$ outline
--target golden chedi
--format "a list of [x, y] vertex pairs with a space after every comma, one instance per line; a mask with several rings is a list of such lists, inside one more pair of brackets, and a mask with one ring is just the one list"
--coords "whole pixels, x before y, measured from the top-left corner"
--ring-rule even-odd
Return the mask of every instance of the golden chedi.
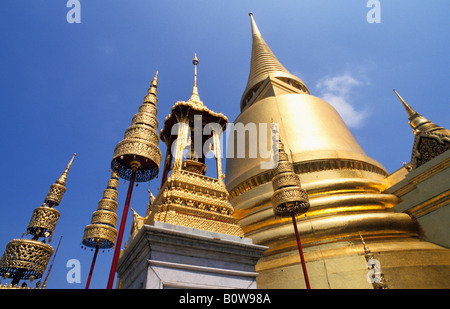
[[[234, 210], [233, 216], [238, 219], [246, 237], [251, 238], [254, 243], [270, 247], [255, 267], [259, 274], [257, 279], [259, 288], [304, 288], [304, 283], [300, 276], [298, 256], [295, 239], [289, 219], [276, 217], [272, 210], [272, 169], [268, 158], [261, 156], [250, 156], [249, 139], [255, 140], [257, 149], [271, 150], [270, 122], [279, 124], [279, 133], [286, 152], [309, 197], [310, 209], [303, 215], [298, 217], [298, 226], [303, 245], [312, 288], [373, 288], [366, 278], [367, 266], [359, 232], [380, 262], [386, 279], [391, 288], [426, 287], [441, 287], [449, 284], [443, 278], [448, 268], [449, 252], [436, 245], [420, 240], [420, 230], [408, 214], [394, 212], [393, 207], [400, 201], [396, 195], [384, 192], [389, 186], [386, 169], [378, 162], [367, 156], [335, 109], [325, 101], [310, 94], [304, 82], [287, 71], [274, 55], [262, 37], [251, 13], [252, 51], [249, 78], [240, 103], [241, 111], [234, 122], [235, 129], [239, 123], [245, 131], [240, 132], [236, 129], [227, 147], [235, 150], [239, 145], [237, 137], [248, 135], [252, 125], [265, 124], [264, 130], [246, 140], [245, 156], [227, 153], [226, 168], [226, 183]], [[405, 273], [414, 273], [429, 280], [419, 282], [409, 277]], [[440, 271], [430, 273], [432, 267]], [[409, 263], [400, 266], [402, 260]]]

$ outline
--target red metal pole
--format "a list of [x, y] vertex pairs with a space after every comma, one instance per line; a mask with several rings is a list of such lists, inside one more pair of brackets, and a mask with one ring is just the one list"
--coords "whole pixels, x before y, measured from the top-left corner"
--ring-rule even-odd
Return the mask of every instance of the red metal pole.
[[308, 276], [307, 272], [304, 258], [301, 244], [300, 237], [298, 232], [296, 219], [294, 213], [291, 213], [292, 217], [292, 220], [294, 227], [296, 238], [302, 266], [305, 282], [307, 289], [310, 289], [310, 285]]
[[127, 215], [131, 198], [133, 188], [136, 175], [136, 171], [133, 171], [131, 175], [130, 181], [124, 208], [120, 227], [115, 246], [115, 250], [108, 281], [107, 289], [112, 289], [118, 260], [120, 251], [123, 234], [126, 222]]
[[90, 271], [88, 277], [85, 289], [89, 289], [89, 287], [93, 271], [97, 256], [99, 250], [99, 246], [97, 243], [95, 250], [93, 258], [91, 265]]

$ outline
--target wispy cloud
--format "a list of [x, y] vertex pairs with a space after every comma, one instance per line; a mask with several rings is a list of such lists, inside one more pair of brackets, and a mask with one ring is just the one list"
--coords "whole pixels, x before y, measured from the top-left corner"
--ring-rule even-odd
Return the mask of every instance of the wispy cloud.
[[352, 103], [351, 97], [353, 88], [362, 85], [365, 83], [346, 73], [345, 74], [329, 77], [323, 79], [317, 83], [316, 88], [320, 97], [335, 108], [349, 127], [358, 127], [362, 125], [364, 119], [368, 116], [368, 112], [365, 110], [357, 110]]

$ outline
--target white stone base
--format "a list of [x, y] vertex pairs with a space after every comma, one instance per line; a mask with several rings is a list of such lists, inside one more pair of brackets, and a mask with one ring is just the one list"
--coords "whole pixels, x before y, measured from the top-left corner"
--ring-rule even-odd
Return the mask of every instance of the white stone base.
[[185, 288], [223, 288], [253, 289], [257, 288], [255, 266], [267, 247], [253, 244], [251, 239], [184, 227], [156, 221], [154, 225], [144, 225], [124, 251], [119, 260], [117, 270], [120, 288], [129, 289], [145, 288], [150, 289]]

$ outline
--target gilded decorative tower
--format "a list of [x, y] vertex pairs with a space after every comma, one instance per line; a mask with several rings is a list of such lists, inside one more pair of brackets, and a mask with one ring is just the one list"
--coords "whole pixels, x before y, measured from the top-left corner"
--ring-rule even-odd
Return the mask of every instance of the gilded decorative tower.
[[[158, 146], [159, 138], [157, 131], [158, 126], [157, 113], [157, 101], [158, 72], [156, 72], [145, 97], [137, 112], [133, 117], [130, 125], [125, 131], [123, 140], [116, 145], [111, 163], [112, 173], [102, 198], [98, 203], [98, 209], [93, 213], [91, 223], [85, 227], [82, 244], [87, 247], [95, 248], [94, 254], [86, 285], [86, 290], [89, 286], [97, 255], [99, 249], [108, 249], [115, 246], [107, 287], [108, 289], [112, 289], [115, 278], [117, 264], [121, 248], [122, 240], [133, 189], [134, 183], [149, 181], [158, 175], [161, 158], [161, 153]], [[116, 230], [117, 214], [116, 216], [119, 177], [129, 181], [129, 185], [121, 220], [119, 231]]]
[[117, 224], [117, 216], [116, 212], [118, 204], [117, 199], [118, 193], [117, 189], [119, 181], [118, 171], [115, 168], [112, 172], [107, 184], [107, 188], [104, 190], [102, 198], [98, 203], [98, 209], [92, 214], [91, 224], [87, 225], [84, 230], [82, 242], [82, 245], [95, 249], [90, 271], [86, 285], [87, 290], [89, 287], [98, 252], [101, 249], [109, 249], [114, 247], [117, 235], [116, 222]]
[[[28, 286], [25, 281], [19, 286], [20, 280], [30, 280], [31, 283], [33, 280], [42, 278], [43, 274], [52, 255], [54, 250], [47, 242], [51, 242], [53, 234], [58, 220], [60, 216], [60, 212], [54, 208], [59, 205], [66, 190], [67, 175], [70, 168], [76, 155], [74, 154], [65, 170], [55, 183], [51, 185], [42, 205], [34, 210], [26, 231], [25, 235], [33, 235], [32, 239], [14, 239], [9, 242], [0, 260], [0, 277], [12, 279], [11, 284], [3, 286], [1, 288], [23, 288]], [[46, 282], [43, 283], [42, 287], [39, 280], [35, 287], [38, 288], [45, 288]], [[38, 239], [43, 237], [43, 241]]]
[[116, 241], [114, 254], [108, 281], [107, 288], [111, 290], [114, 280], [125, 226], [133, 189], [134, 182], [144, 182], [152, 180], [158, 175], [161, 159], [161, 152], [158, 146], [159, 141], [159, 137], [157, 133], [158, 124], [157, 115], [157, 102], [158, 72], [156, 72], [145, 97], [137, 112], [133, 117], [130, 125], [125, 131], [123, 140], [116, 145], [111, 163], [111, 167], [116, 175], [125, 180], [129, 180], [129, 184], [121, 221]]
[[[330, 104], [310, 94], [304, 82], [292, 74], [279, 62], [262, 37], [251, 13], [252, 47], [250, 73], [240, 104], [241, 111], [233, 124], [242, 124], [241, 128], [248, 129], [253, 124], [264, 124], [277, 123], [286, 152], [309, 197], [310, 207], [308, 212], [298, 218], [298, 225], [304, 246], [306, 263], [312, 288], [372, 288], [366, 277], [368, 271], [359, 232], [380, 261], [386, 280], [391, 288], [448, 286], [449, 262], [449, 250], [421, 240], [419, 227], [406, 212], [394, 212], [393, 208], [399, 201], [398, 195], [384, 191], [390, 186], [387, 180], [388, 173], [382, 165], [366, 155], [340, 116]], [[234, 210], [233, 216], [238, 219], [246, 237], [253, 239], [254, 243], [270, 247], [256, 266], [258, 273], [258, 288], [300, 288], [304, 286], [300, 271], [291, 271], [300, 268], [295, 240], [288, 218], [274, 217], [271, 204], [273, 168], [264, 168], [267, 158], [249, 156], [249, 143], [247, 139], [244, 157], [227, 155], [226, 168], [226, 183]], [[265, 125], [266, 130], [251, 138], [257, 141], [257, 149], [271, 149], [270, 126]], [[426, 278], [434, 283], [419, 282], [406, 275], [408, 272]], [[235, 133], [238, 137], [247, 135], [245, 131]], [[432, 273], [427, 271], [431, 268], [440, 270]], [[237, 137], [232, 142], [237, 143]]]
[[[228, 121], [227, 117], [220, 113], [213, 112], [206, 107], [200, 99], [197, 86], [197, 66], [199, 62], [196, 55], [193, 61], [195, 71], [194, 84], [192, 94], [188, 101], [179, 101], [172, 107], [171, 112], [165, 119], [163, 128], [160, 133], [161, 140], [166, 143], [167, 149], [160, 191], [151, 205], [146, 223], [151, 224], [156, 221], [238, 236], [243, 236], [243, 232], [239, 226], [236, 219], [232, 217], [233, 209], [229, 201], [229, 196], [223, 181], [221, 162], [220, 138]], [[210, 149], [216, 158], [217, 179], [205, 175], [207, 167], [205, 163], [205, 156]]]

